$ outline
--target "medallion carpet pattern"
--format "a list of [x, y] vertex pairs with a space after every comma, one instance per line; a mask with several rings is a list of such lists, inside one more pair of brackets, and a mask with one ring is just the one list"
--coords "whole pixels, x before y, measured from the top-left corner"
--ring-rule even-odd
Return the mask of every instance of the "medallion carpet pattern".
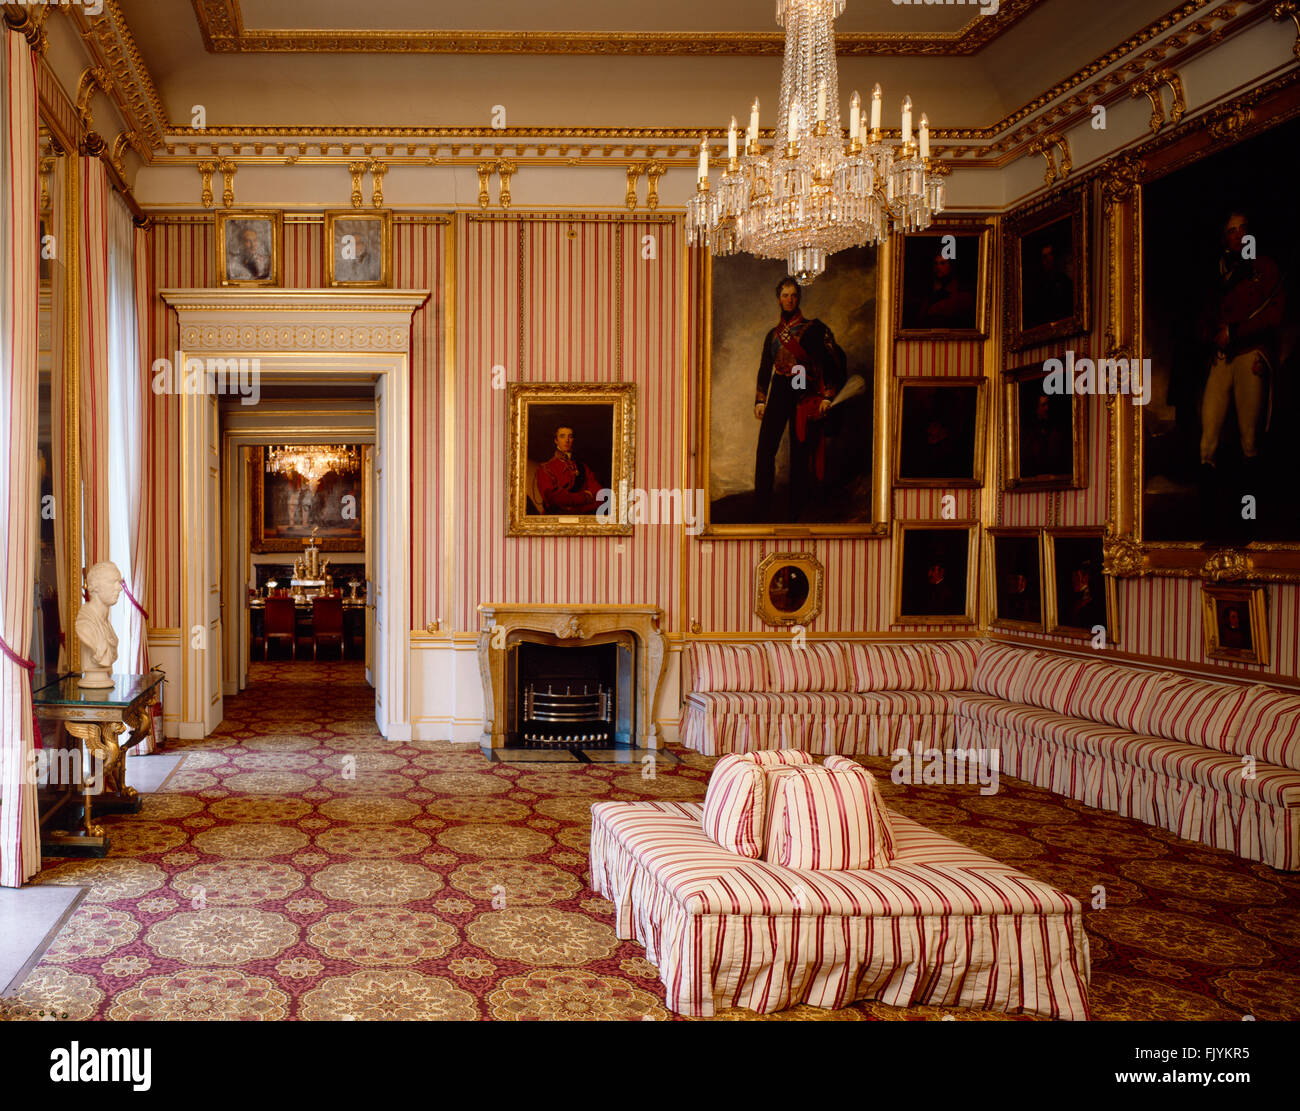
[[[226, 719], [212, 737], [168, 746], [187, 756], [162, 793], [146, 796], [139, 815], [106, 818], [113, 846], [106, 860], [49, 860], [35, 882], [88, 885], [91, 890], [14, 998], [0, 1002], [0, 1018], [139, 1019], [671, 1019], [657, 975], [640, 946], [614, 937], [612, 907], [587, 887], [590, 805], [604, 799], [703, 800], [712, 760], [673, 746], [648, 767], [636, 753], [631, 762], [490, 762], [475, 745], [385, 741], [374, 728], [372, 694], [355, 663], [254, 663], [248, 691], [226, 701]], [[863, 760], [877, 775], [891, 807], [1082, 899], [1092, 955], [1092, 1007], [1094, 1019], [1298, 1019], [1300, 1010], [1300, 875], [1274, 871], [1004, 777], [995, 795], [981, 796], [977, 786], [901, 786], [890, 783], [888, 760]], [[931, 1007], [897, 1008], [866, 1002], [833, 1013], [803, 1006], [768, 1017], [731, 1009], [717, 1019], [1004, 1019], [1012, 1016]]]

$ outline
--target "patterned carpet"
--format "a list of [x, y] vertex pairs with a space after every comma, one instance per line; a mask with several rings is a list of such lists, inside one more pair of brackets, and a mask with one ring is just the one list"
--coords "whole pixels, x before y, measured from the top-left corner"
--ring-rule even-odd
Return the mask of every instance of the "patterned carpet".
[[[641, 762], [531, 762], [491, 763], [473, 745], [386, 742], [374, 729], [371, 695], [355, 663], [256, 663], [248, 692], [226, 701], [226, 721], [202, 742], [172, 742], [187, 758], [161, 794], [146, 796], [141, 814], [108, 819], [113, 852], [104, 860], [49, 861], [36, 882], [91, 885], [91, 891], [14, 999], [0, 1003], [2, 1018], [137, 1019], [671, 1019], [657, 974], [639, 945], [614, 938], [611, 906], [586, 888], [590, 804], [598, 799], [702, 799], [713, 760], [672, 747], [657, 761], [654, 778], [643, 778]], [[866, 760], [879, 775], [891, 807], [1092, 903], [1099, 884], [1107, 906], [1088, 910], [1094, 1019], [1300, 1019], [1300, 875], [1279, 873], [1005, 778], [994, 797], [970, 787], [898, 787], [888, 781], [888, 760]], [[1006, 1019], [1005, 1015], [925, 1007], [902, 1009], [867, 1002], [835, 1013], [802, 1006], [767, 1018], [885, 1019]], [[734, 1010], [719, 1019], [758, 1019], [754, 1012]]]

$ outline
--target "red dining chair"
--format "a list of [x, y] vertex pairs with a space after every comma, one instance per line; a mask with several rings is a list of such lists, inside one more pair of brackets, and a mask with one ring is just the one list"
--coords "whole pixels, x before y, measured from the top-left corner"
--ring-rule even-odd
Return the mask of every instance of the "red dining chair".
[[296, 660], [296, 648], [297, 642], [295, 601], [290, 597], [273, 597], [266, 600], [264, 619], [264, 660], [266, 659], [269, 643], [273, 638], [282, 640], [287, 639], [291, 642], [293, 656]]
[[344, 658], [344, 640], [342, 600], [337, 595], [313, 598], [313, 659], [317, 657], [317, 646], [321, 639], [337, 639], [340, 647], [340, 659]]

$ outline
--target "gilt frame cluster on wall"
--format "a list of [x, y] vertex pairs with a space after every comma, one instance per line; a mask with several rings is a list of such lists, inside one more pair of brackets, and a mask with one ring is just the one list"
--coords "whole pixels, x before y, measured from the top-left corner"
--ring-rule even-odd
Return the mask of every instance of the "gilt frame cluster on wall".
[[218, 285], [229, 287], [280, 287], [283, 283], [283, 214], [280, 210], [257, 209], [224, 209], [214, 212], [216, 279]]
[[[835, 253], [822, 277], [804, 289], [789, 285], [785, 262], [746, 255], [701, 259], [701, 344], [696, 481], [706, 492], [703, 535], [715, 537], [825, 536], [887, 536], [890, 506], [888, 441], [878, 430], [888, 429], [892, 395], [888, 305], [890, 252], [862, 247]], [[793, 308], [782, 308], [782, 294], [793, 303]]]
[[512, 383], [509, 388], [509, 473], [507, 534], [565, 536], [632, 535], [635, 516], [633, 509], [635, 450], [636, 386], [630, 383]]

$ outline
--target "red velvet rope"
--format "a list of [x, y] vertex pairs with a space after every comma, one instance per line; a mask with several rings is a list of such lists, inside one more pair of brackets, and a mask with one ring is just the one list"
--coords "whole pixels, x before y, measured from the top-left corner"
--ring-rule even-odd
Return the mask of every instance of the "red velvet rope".
[[123, 581], [122, 588], [128, 600], [131, 602], [146, 621], [149, 619], [149, 614], [137, 600], [133, 595], [128, 586]]
[[0, 636], [0, 651], [12, 662], [27, 672], [29, 676], [29, 683], [33, 684], [32, 690], [33, 698], [33, 716], [32, 720], [34, 747], [43, 748], [41, 733], [34, 704], [34, 674], [36, 666], [34, 662], [19, 655], [8, 645], [2, 636]]

